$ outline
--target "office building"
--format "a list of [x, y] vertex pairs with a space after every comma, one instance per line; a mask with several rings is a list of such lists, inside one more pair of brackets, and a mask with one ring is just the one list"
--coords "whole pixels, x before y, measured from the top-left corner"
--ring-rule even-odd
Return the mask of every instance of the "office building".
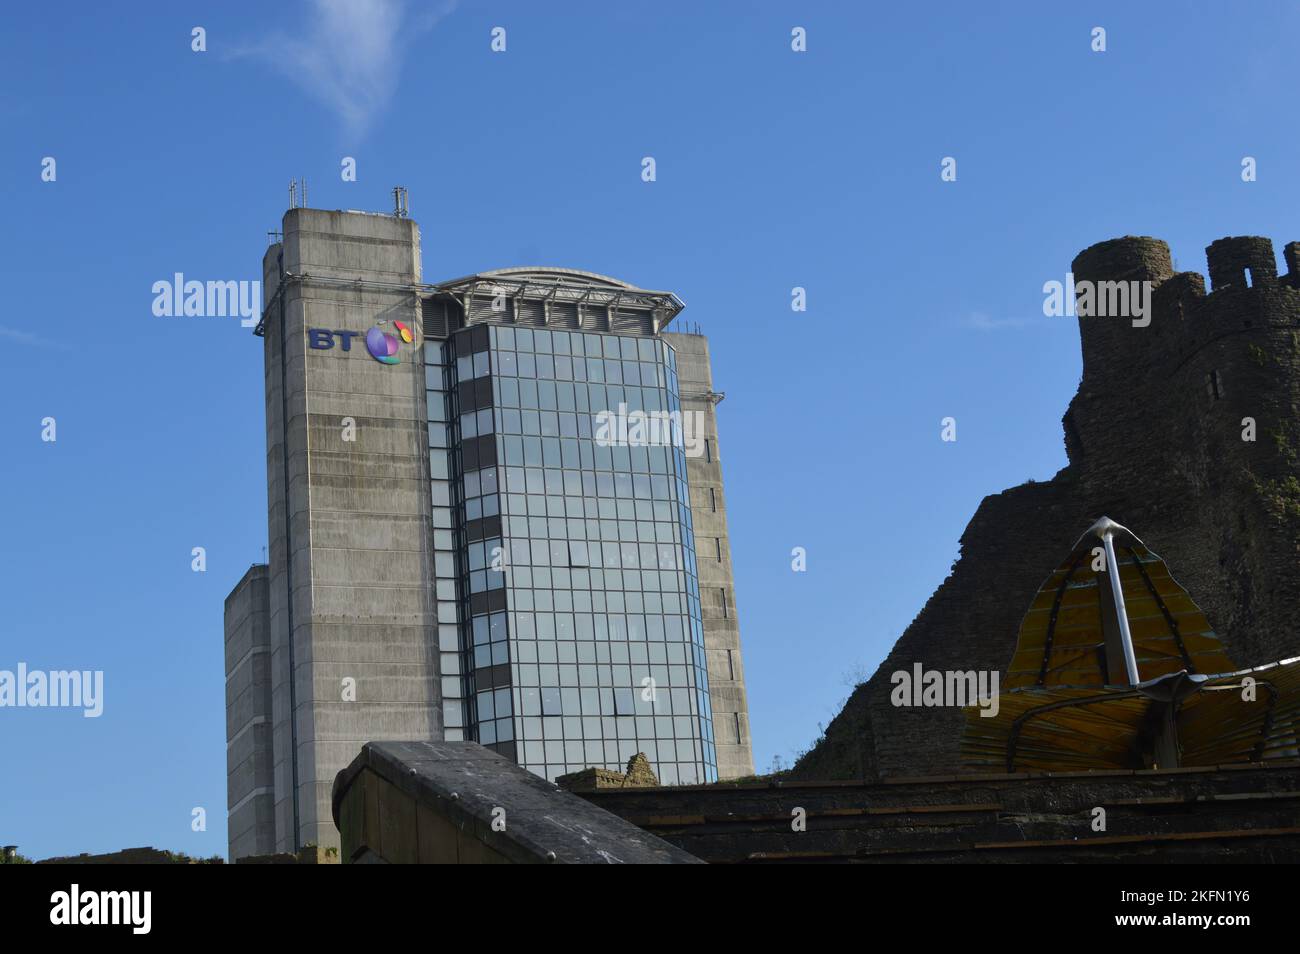
[[366, 741], [476, 740], [548, 779], [591, 766], [618, 768], [643, 751], [664, 784], [693, 784], [752, 774], [746, 701], [717, 442], [716, 405], [705, 338], [667, 330], [683, 306], [677, 296], [579, 270], [511, 267], [435, 284], [423, 283], [419, 229], [407, 216], [294, 208], [264, 258], [264, 315], [258, 327], [265, 361], [269, 566], [253, 566], [226, 601], [226, 649], [230, 851], [232, 858], [338, 843], [330, 812], [331, 783]]

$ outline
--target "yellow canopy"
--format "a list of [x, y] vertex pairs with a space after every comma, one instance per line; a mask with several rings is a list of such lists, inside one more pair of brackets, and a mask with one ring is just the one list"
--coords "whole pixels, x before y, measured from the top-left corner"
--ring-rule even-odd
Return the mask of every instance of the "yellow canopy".
[[[1170, 574], [1163, 561], [1123, 526], [1104, 518], [1091, 528], [1041, 587], [1023, 620], [995, 715], [987, 718], [977, 706], [969, 707], [962, 749], [965, 763], [992, 771], [1057, 771], [1140, 768], [1203, 765], [1300, 756], [1300, 657], [1238, 672], [1200, 609]], [[1124, 659], [1130, 646], [1140, 680], [1132, 685]], [[1116, 599], [1113, 580], [1118, 579], [1122, 599]], [[1116, 574], [1106, 563], [1113, 552]]]

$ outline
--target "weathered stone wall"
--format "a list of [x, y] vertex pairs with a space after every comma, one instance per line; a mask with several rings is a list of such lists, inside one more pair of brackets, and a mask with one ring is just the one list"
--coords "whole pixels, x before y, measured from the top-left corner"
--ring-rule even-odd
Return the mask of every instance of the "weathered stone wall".
[[341, 839], [342, 863], [428, 863], [439, 864], [548, 863], [624, 864], [699, 863], [697, 859], [491, 751], [473, 742], [368, 742], [348, 767], [338, 773], [332, 789], [332, 811]]
[[[1034, 592], [1090, 523], [1103, 514], [1127, 526], [1158, 554], [1205, 612], [1237, 666], [1257, 665], [1300, 653], [1300, 630], [1294, 617], [1300, 602], [1300, 462], [1300, 242], [1285, 247], [1288, 274], [1278, 278], [1270, 240], [1256, 237], [1220, 239], [1207, 248], [1211, 289], [1198, 273], [1174, 273], [1167, 245], [1157, 239], [1128, 237], [1091, 246], [1073, 261], [1075, 281], [1152, 281], [1153, 314], [1149, 326], [1137, 328], [1128, 317], [1079, 317], [1084, 376], [1063, 420], [1069, 465], [1049, 482], [1027, 484], [985, 499], [961, 539], [959, 561], [871, 679], [858, 688], [817, 745], [794, 767], [795, 776], [812, 779], [933, 774], [960, 771], [958, 745], [964, 719], [957, 709], [893, 707], [890, 674], [919, 662], [928, 670], [992, 669], [1003, 673], [1014, 649], [1017, 630]], [[1257, 440], [1243, 441], [1244, 418], [1254, 419]]]
[[[1295, 799], [1300, 787], [1300, 760], [1277, 760], [1232, 768], [943, 776], [858, 783], [779, 781], [644, 790], [611, 788], [584, 792], [585, 799], [709, 863], [1012, 863], [1294, 863], [1300, 859], [1300, 827], [1296, 826]], [[1094, 829], [1097, 807], [1105, 810], [1105, 830]], [[791, 825], [796, 808], [802, 811], [803, 830]]]

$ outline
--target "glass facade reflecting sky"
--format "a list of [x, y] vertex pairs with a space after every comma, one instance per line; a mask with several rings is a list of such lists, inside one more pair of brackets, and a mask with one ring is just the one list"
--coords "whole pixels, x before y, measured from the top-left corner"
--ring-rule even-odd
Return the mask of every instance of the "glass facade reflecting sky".
[[425, 345], [438, 607], [447, 738], [476, 739], [548, 779], [591, 766], [622, 769], [633, 754], [644, 751], [666, 785], [715, 781], [717, 776], [685, 458], [681, 444], [657, 428], [625, 434], [617, 427], [604, 427], [608, 413], [667, 415], [680, 411], [674, 352], [665, 341], [653, 337], [477, 324]]

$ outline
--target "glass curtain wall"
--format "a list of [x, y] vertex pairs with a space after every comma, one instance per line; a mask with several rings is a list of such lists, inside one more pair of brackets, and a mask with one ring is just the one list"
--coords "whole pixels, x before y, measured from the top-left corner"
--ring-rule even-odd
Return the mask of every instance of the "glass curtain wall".
[[[447, 736], [457, 730], [547, 778], [593, 766], [622, 769], [634, 753], [645, 752], [665, 785], [716, 781], [716, 766], [674, 353], [664, 340], [649, 337], [479, 324], [456, 332], [446, 343], [427, 343], [435, 534], [455, 531], [455, 553], [435, 547]], [[455, 632], [444, 625], [444, 553], [455, 560], [457, 595]]]

